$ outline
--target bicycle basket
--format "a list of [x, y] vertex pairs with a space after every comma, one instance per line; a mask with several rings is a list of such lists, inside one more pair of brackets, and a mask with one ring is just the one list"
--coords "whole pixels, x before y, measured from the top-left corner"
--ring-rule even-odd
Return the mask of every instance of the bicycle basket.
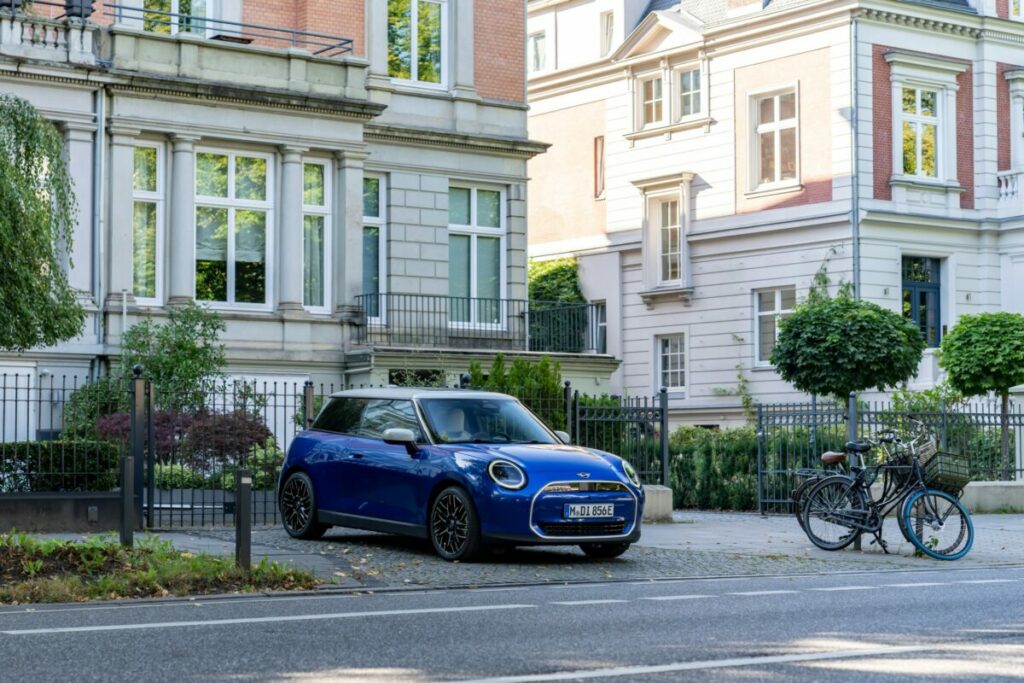
[[930, 439], [921, 444], [917, 449], [917, 454], [920, 465], [925, 466], [934, 458], [938, 451], [935, 439]]
[[958, 454], [938, 451], [928, 461], [925, 467], [925, 483], [930, 488], [941, 490], [959, 497], [963, 489], [970, 480], [969, 464], [967, 458]]

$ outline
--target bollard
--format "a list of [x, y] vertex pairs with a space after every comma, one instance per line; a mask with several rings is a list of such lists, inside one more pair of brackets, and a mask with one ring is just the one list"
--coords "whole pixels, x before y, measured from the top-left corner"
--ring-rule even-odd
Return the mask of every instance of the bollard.
[[238, 468], [235, 473], [236, 485], [235, 515], [236, 541], [235, 553], [237, 566], [247, 572], [251, 571], [251, 499], [252, 473], [246, 469]]
[[132, 455], [127, 455], [121, 458], [120, 467], [121, 509], [120, 540], [122, 546], [129, 548], [133, 546], [133, 539], [136, 522], [135, 516], [134, 475], [134, 464]]

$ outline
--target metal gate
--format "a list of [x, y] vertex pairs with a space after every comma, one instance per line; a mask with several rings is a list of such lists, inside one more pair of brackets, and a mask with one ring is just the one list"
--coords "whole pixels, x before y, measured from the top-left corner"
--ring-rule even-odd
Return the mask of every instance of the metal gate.
[[574, 393], [570, 414], [572, 422], [571, 434], [574, 443], [586, 447], [610, 452], [625, 458], [635, 467], [644, 483], [669, 485], [668, 428], [667, 393], [663, 389], [656, 397], [592, 397]]

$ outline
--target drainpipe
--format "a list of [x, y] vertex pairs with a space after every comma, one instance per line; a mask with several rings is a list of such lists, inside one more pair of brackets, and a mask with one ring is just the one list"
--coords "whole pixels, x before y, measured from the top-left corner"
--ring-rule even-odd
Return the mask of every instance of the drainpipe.
[[854, 295], [856, 299], [861, 299], [861, 271], [859, 198], [858, 129], [859, 118], [858, 85], [859, 76], [858, 65], [857, 17], [855, 13], [851, 16], [851, 31], [850, 35], [851, 45], [851, 120], [852, 140], [851, 157], [852, 161], [851, 176], [852, 189], [851, 198], [852, 256], [853, 282]]
[[[96, 132], [94, 138], [92, 240], [91, 248], [92, 266], [92, 289], [97, 309], [97, 313], [94, 322], [94, 332], [101, 356], [105, 355], [103, 350], [104, 342], [102, 275], [101, 271], [102, 261], [101, 257], [102, 223], [102, 209], [104, 164], [106, 111], [105, 106], [105, 89], [101, 86], [95, 93]], [[93, 378], [99, 378], [101, 371], [101, 361], [94, 364]]]

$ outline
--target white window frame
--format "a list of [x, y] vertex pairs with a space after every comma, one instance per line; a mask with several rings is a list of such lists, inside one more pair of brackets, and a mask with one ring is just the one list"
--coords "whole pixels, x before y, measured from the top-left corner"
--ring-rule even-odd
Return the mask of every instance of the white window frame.
[[[776, 322], [775, 333], [775, 343], [778, 339], [779, 323], [787, 314], [793, 313], [793, 308], [782, 308], [782, 294], [784, 290], [794, 290], [794, 307], [796, 303], [795, 285], [782, 285], [777, 287], [757, 289], [753, 291], [753, 311], [754, 315], [753, 346], [753, 362], [756, 367], [773, 367], [769, 360], [760, 359], [760, 339], [760, 317], [773, 316]], [[769, 292], [773, 292], [773, 309], [766, 311], [760, 310], [760, 295]]]
[[165, 219], [165, 175], [164, 171], [165, 157], [164, 145], [157, 143], [150, 143], [141, 141], [135, 143], [133, 147], [151, 148], [156, 150], [156, 192], [136, 190], [132, 182], [132, 209], [133, 213], [131, 230], [133, 267], [132, 282], [134, 291], [134, 208], [136, 203], [152, 203], [156, 205], [156, 213], [155, 280], [155, 297], [145, 297], [135, 296], [136, 303], [144, 305], [159, 306], [164, 302], [164, 279]]
[[614, 11], [609, 10], [599, 14], [599, 56], [602, 58], [607, 57], [611, 52], [614, 41]]
[[[413, 47], [410, 68], [410, 78], [406, 79], [390, 76], [393, 83], [413, 86], [419, 88], [441, 90], [447, 90], [449, 79], [450, 23], [449, 0], [410, 0], [410, 43]], [[426, 82], [418, 80], [418, 12], [420, 2], [428, 2], [441, 5], [441, 79], [439, 83]], [[386, 47], [388, 56], [390, 54], [390, 42]]]
[[[672, 68], [672, 86], [673, 120], [678, 122], [704, 118], [706, 105], [705, 86], [706, 78], [701, 63], [689, 63]], [[683, 91], [682, 78], [684, 74], [696, 72], [699, 80], [699, 87], [695, 90]], [[688, 114], [683, 114], [683, 99], [687, 94], [691, 97], [698, 97], [698, 106], [697, 110]]]
[[[635, 129], [639, 131], [661, 127], [666, 125], [668, 110], [666, 103], [666, 88], [665, 73], [659, 71], [638, 76], [636, 80], [636, 122]], [[659, 79], [661, 83], [660, 101], [661, 105], [661, 117], [649, 122], [645, 120], [647, 102], [656, 102], [657, 100], [647, 100], [644, 92], [646, 83]]]
[[[656, 286], [661, 287], [677, 287], [682, 285], [684, 263], [682, 253], [683, 227], [683, 220], [678, 191], [651, 194], [649, 198], [649, 219], [655, 223], [654, 234], [656, 250]], [[663, 278], [662, 260], [666, 253], [663, 238], [663, 227], [661, 223], [662, 205], [676, 203], [675, 226], [679, 234], [679, 248], [676, 254], [679, 260], [679, 277], [670, 279]]]
[[[657, 335], [654, 339], [655, 370], [654, 387], [656, 391], [664, 387], [671, 394], [685, 394], [689, 384], [689, 364], [688, 360], [689, 344], [689, 331], [681, 331]], [[682, 364], [682, 375], [683, 385], [662, 385], [664, 357], [662, 353], [662, 342], [673, 338], [682, 338], [682, 350], [675, 355], [681, 356]]]
[[[379, 180], [379, 195], [378, 200], [379, 216], [363, 216], [363, 228], [370, 227], [377, 227], [379, 231], [378, 236], [379, 243], [378, 252], [379, 257], [378, 270], [379, 277], [378, 290], [378, 311], [379, 315], [367, 318], [368, 323], [375, 325], [386, 325], [387, 311], [387, 247], [388, 243], [387, 218], [387, 177], [385, 173], [364, 172], [364, 178], [375, 178]], [[359, 292], [364, 295], [370, 292]], [[362, 238], [359, 243], [362, 247]]]
[[[305, 205], [303, 191], [303, 240], [305, 229], [305, 216], [310, 215], [324, 217], [324, 237], [323, 241], [324, 255], [324, 269], [322, 284], [324, 289], [322, 306], [303, 306], [307, 312], [318, 314], [329, 314], [332, 310], [331, 295], [332, 291], [333, 229], [333, 165], [329, 159], [312, 157], [305, 157], [302, 161], [304, 173], [306, 165], [318, 165], [324, 169], [324, 205]], [[305, 258], [305, 244], [302, 251]], [[305, 281], [302, 288], [305, 290]], [[303, 266], [305, 273], [305, 262]]]
[[1007, 10], [1009, 19], [1016, 21], [1024, 21], [1024, 0], [1009, 0]]
[[[197, 15], [188, 15], [198, 18], [200, 26], [197, 30], [182, 30], [180, 26], [180, 0], [170, 0], [170, 10], [171, 16], [159, 15], [162, 20], [166, 20], [170, 35], [176, 35], [180, 33], [187, 33], [209, 37], [213, 29], [204, 20], [217, 20], [215, 9], [219, 8], [220, 4], [218, 0], [205, 0], [204, 4], [205, 14], [201, 16]], [[156, 11], [145, 8], [145, 0], [139, 0], [140, 24], [145, 25], [146, 17], [146, 12]]]
[[[499, 237], [500, 272], [499, 295], [499, 323], [487, 323], [479, 321], [477, 307], [470, 305], [470, 321], [453, 321], [449, 319], [448, 324], [451, 328], [463, 328], [505, 330], [508, 316], [507, 305], [507, 193], [504, 187], [451, 180], [449, 188], [470, 189], [470, 225], [453, 224], [449, 222], [448, 235], [468, 235], [470, 239], [470, 293], [469, 297], [471, 301], [479, 299], [477, 277], [477, 237]], [[499, 228], [485, 227], [477, 225], [477, 190], [499, 191]]]
[[605, 197], [606, 191], [607, 170], [606, 161], [606, 147], [607, 141], [606, 136], [602, 135], [594, 137], [594, 195], [595, 199], [601, 199]]
[[[752, 192], [798, 187], [801, 183], [801, 170], [800, 93], [797, 82], [755, 92], [749, 94], [750, 129], [751, 133], [750, 147], [751, 151], [749, 166], [750, 187]], [[761, 153], [760, 134], [773, 132], [775, 159], [775, 180], [764, 183], [760, 182]], [[792, 179], [781, 179], [781, 132], [791, 128], [795, 130], [795, 173]], [[778, 117], [780, 108], [779, 101], [780, 97], [790, 93], [794, 94], [794, 118], [780, 121]], [[761, 100], [774, 98], [775, 121], [765, 124], [759, 123]]]
[[[273, 154], [242, 149], [217, 147], [196, 147], [195, 152], [196, 162], [192, 185], [195, 204], [192, 220], [193, 224], [192, 245], [196, 245], [197, 233], [195, 210], [201, 207], [228, 209], [229, 237], [227, 247], [227, 286], [228, 302], [198, 300], [195, 295], [195, 257], [193, 257], [193, 298], [215, 309], [236, 310], [271, 311], [274, 307], [276, 297], [275, 276], [276, 207], [274, 201], [276, 190], [276, 158]], [[266, 298], [264, 303], [245, 303], [233, 301], [235, 294], [234, 256], [235, 252], [235, 212], [239, 210], [258, 210], [266, 212], [265, 257], [266, 268], [265, 275]], [[265, 159], [267, 164], [266, 194], [267, 200], [235, 200], [235, 161], [237, 156]], [[211, 197], [199, 195], [197, 186], [198, 170], [198, 154], [228, 155], [228, 197]]]
[[[540, 73], [547, 70], [547, 47], [546, 32], [543, 30], [529, 34], [527, 41], [528, 50], [527, 57], [529, 61], [528, 66], [529, 73]], [[540, 41], [540, 45], [543, 49], [538, 52], [538, 40]]]
[[[899, 140], [899, 158], [894, 161], [894, 173], [905, 178], [928, 182], [937, 182], [944, 177], [944, 141], [946, 117], [944, 115], [943, 88], [910, 82], [902, 82], [899, 89], [899, 99], [894, 101], [894, 128], [892, 132], [893, 138]], [[922, 174], [922, 128], [926, 125], [935, 125], [935, 175]], [[907, 173], [904, 166], [903, 151], [903, 127], [907, 122], [915, 127], [915, 159], [916, 173]], [[935, 116], [920, 115], [921, 91], [932, 92], [935, 97]], [[912, 114], [903, 111], [902, 93], [905, 89], [915, 91], [915, 108], [919, 113]]]

